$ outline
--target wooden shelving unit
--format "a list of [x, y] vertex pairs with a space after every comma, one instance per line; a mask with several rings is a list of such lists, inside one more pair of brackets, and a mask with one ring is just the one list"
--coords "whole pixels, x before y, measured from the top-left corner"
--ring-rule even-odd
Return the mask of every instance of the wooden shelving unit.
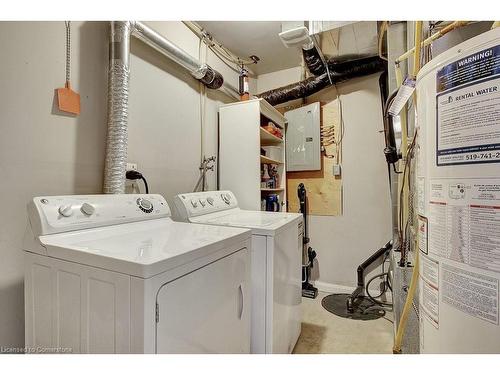
[[276, 192], [282, 192], [286, 189], [282, 188], [261, 188], [261, 192], [269, 193]]
[[[219, 155], [218, 159], [219, 189], [231, 190], [237, 197], [240, 207], [244, 209], [261, 210], [261, 200], [271, 194], [278, 194], [282, 212], [286, 210], [286, 187], [285, 142], [286, 120], [283, 115], [263, 99], [254, 99], [248, 101], [244, 101], [222, 105], [219, 110]], [[279, 177], [278, 188], [271, 189], [267, 188], [261, 188], [261, 169], [263, 164], [276, 165]], [[261, 155], [261, 148], [267, 146], [276, 146], [280, 148], [281, 156], [277, 160]], [[269, 122], [275, 124], [283, 134], [283, 139], [278, 137], [264, 129]]]
[[265, 146], [266, 145], [275, 145], [284, 143], [283, 139], [278, 137], [264, 129], [265, 128], [260, 127], [260, 135], [261, 145]]
[[275, 160], [262, 155], [260, 157], [260, 163], [263, 164], [273, 164], [277, 165], [284, 164], [284, 162]]

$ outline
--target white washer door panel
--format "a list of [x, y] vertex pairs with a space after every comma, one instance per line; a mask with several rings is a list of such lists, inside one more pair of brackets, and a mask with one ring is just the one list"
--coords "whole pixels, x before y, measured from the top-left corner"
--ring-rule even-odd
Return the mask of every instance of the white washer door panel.
[[250, 353], [250, 260], [249, 251], [245, 248], [236, 252], [162, 286], [159, 291], [157, 298], [159, 311], [156, 332], [156, 353]]

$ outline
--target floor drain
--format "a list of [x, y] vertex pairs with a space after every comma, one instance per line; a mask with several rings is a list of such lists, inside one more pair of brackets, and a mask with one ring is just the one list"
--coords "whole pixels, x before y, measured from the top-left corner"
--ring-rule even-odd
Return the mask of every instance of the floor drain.
[[354, 302], [354, 312], [348, 312], [346, 302], [350, 294], [332, 294], [322, 298], [322, 306], [328, 311], [338, 316], [345, 318], [357, 320], [373, 320], [381, 318], [385, 316], [385, 311], [382, 307], [375, 304], [367, 297], [361, 296], [357, 297]]

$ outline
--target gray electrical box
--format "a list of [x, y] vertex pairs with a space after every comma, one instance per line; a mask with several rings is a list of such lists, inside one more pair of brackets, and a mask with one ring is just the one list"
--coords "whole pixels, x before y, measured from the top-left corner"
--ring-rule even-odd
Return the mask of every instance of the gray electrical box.
[[320, 126], [320, 103], [316, 102], [284, 113], [288, 123], [286, 134], [286, 167], [287, 171], [312, 171], [321, 169]]

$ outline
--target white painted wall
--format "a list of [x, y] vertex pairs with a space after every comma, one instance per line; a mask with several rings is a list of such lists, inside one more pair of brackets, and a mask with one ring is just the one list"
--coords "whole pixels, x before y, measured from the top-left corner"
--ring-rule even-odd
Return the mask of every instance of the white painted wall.
[[[343, 215], [338, 217], [312, 216], [310, 222], [311, 246], [318, 251], [319, 267], [312, 273], [318, 281], [318, 287], [326, 289], [338, 286], [349, 286], [351, 291], [356, 284], [356, 270], [358, 265], [392, 238], [391, 223], [391, 205], [387, 167], [383, 153], [384, 141], [380, 93], [378, 82], [379, 74], [356, 79], [337, 86], [342, 104], [345, 129], [342, 146]], [[333, 88], [324, 90], [308, 98], [308, 102], [323, 100], [332, 100], [337, 97], [337, 91]], [[379, 268], [367, 273], [366, 282], [371, 275], [379, 272]]]
[[[65, 77], [65, 28], [63, 22], [0, 22], [0, 48], [2, 55], [0, 66], [0, 171], [2, 178], [0, 189], [2, 208], [0, 217], [0, 346], [24, 346], [24, 315], [22, 238], [27, 224], [26, 203], [35, 195], [86, 194], [102, 192], [106, 128], [107, 43], [108, 37], [107, 23], [72, 22], [72, 84], [81, 96], [82, 114], [77, 118], [55, 114], [53, 107], [54, 89], [63, 85]], [[131, 69], [129, 143], [129, 160], [137, 162], [141, 171], [147, 176], [151, 191], [164, 194], [170, 201], [174, 194], [191, 191], [196, 182], [201, 154], [200, 97], [198, 83], [186, 72], [167, 62], [155, 52], [134, 41], [132, 46]], [[199, 58], [199, 39], [180, 22], [151, 22], [151, 26], [194, 56]], [[216, 153], [217, 104], [230, 100], [221, 93], [211, 92], [208, 96], [206, 108], [206, 127], [202, 138], [206, 156]], [[237, 86], [237, 75], [210, 53], [207, 57], [209, 63]], [[209, 187], [215, 188], [215, 172], [209, 175]]]
[[[356, 284], [356, 270], [359, 264], [391, 238], [391, 206], [386, 162], [383, 153], [384, 143], [381, 104], [378, 83], [378, 75], [355, 79], [337, 86], [342, 101], [345, 130], [342, 149], [343, 153], [342, 167], [343, 179], [343, 215], [338, 217], [324, 216], [311, 216], [309, 223], [311, 245], [318, 253], [318, 265], [312, 273], [318, 287], [326, 291], [342, 290], [351, 291]], [[293, 68], [259, 76], [257, 85], [259, 93], [268, 90], [300, 80], [300, 68]], [[334, 100], [337, 96], [336, 88], [328, 88], [308, 98], [307, 102]], [[371, 274], [378, 270], [374, 269]]]
[[257, 92], [260, 93], [276, 88], [290, 84], [301, 80], [303, 68], [299, 66], [292, 68], [286, 69], [270, 73], [264, 74], [259, 75], [257, 81]]

